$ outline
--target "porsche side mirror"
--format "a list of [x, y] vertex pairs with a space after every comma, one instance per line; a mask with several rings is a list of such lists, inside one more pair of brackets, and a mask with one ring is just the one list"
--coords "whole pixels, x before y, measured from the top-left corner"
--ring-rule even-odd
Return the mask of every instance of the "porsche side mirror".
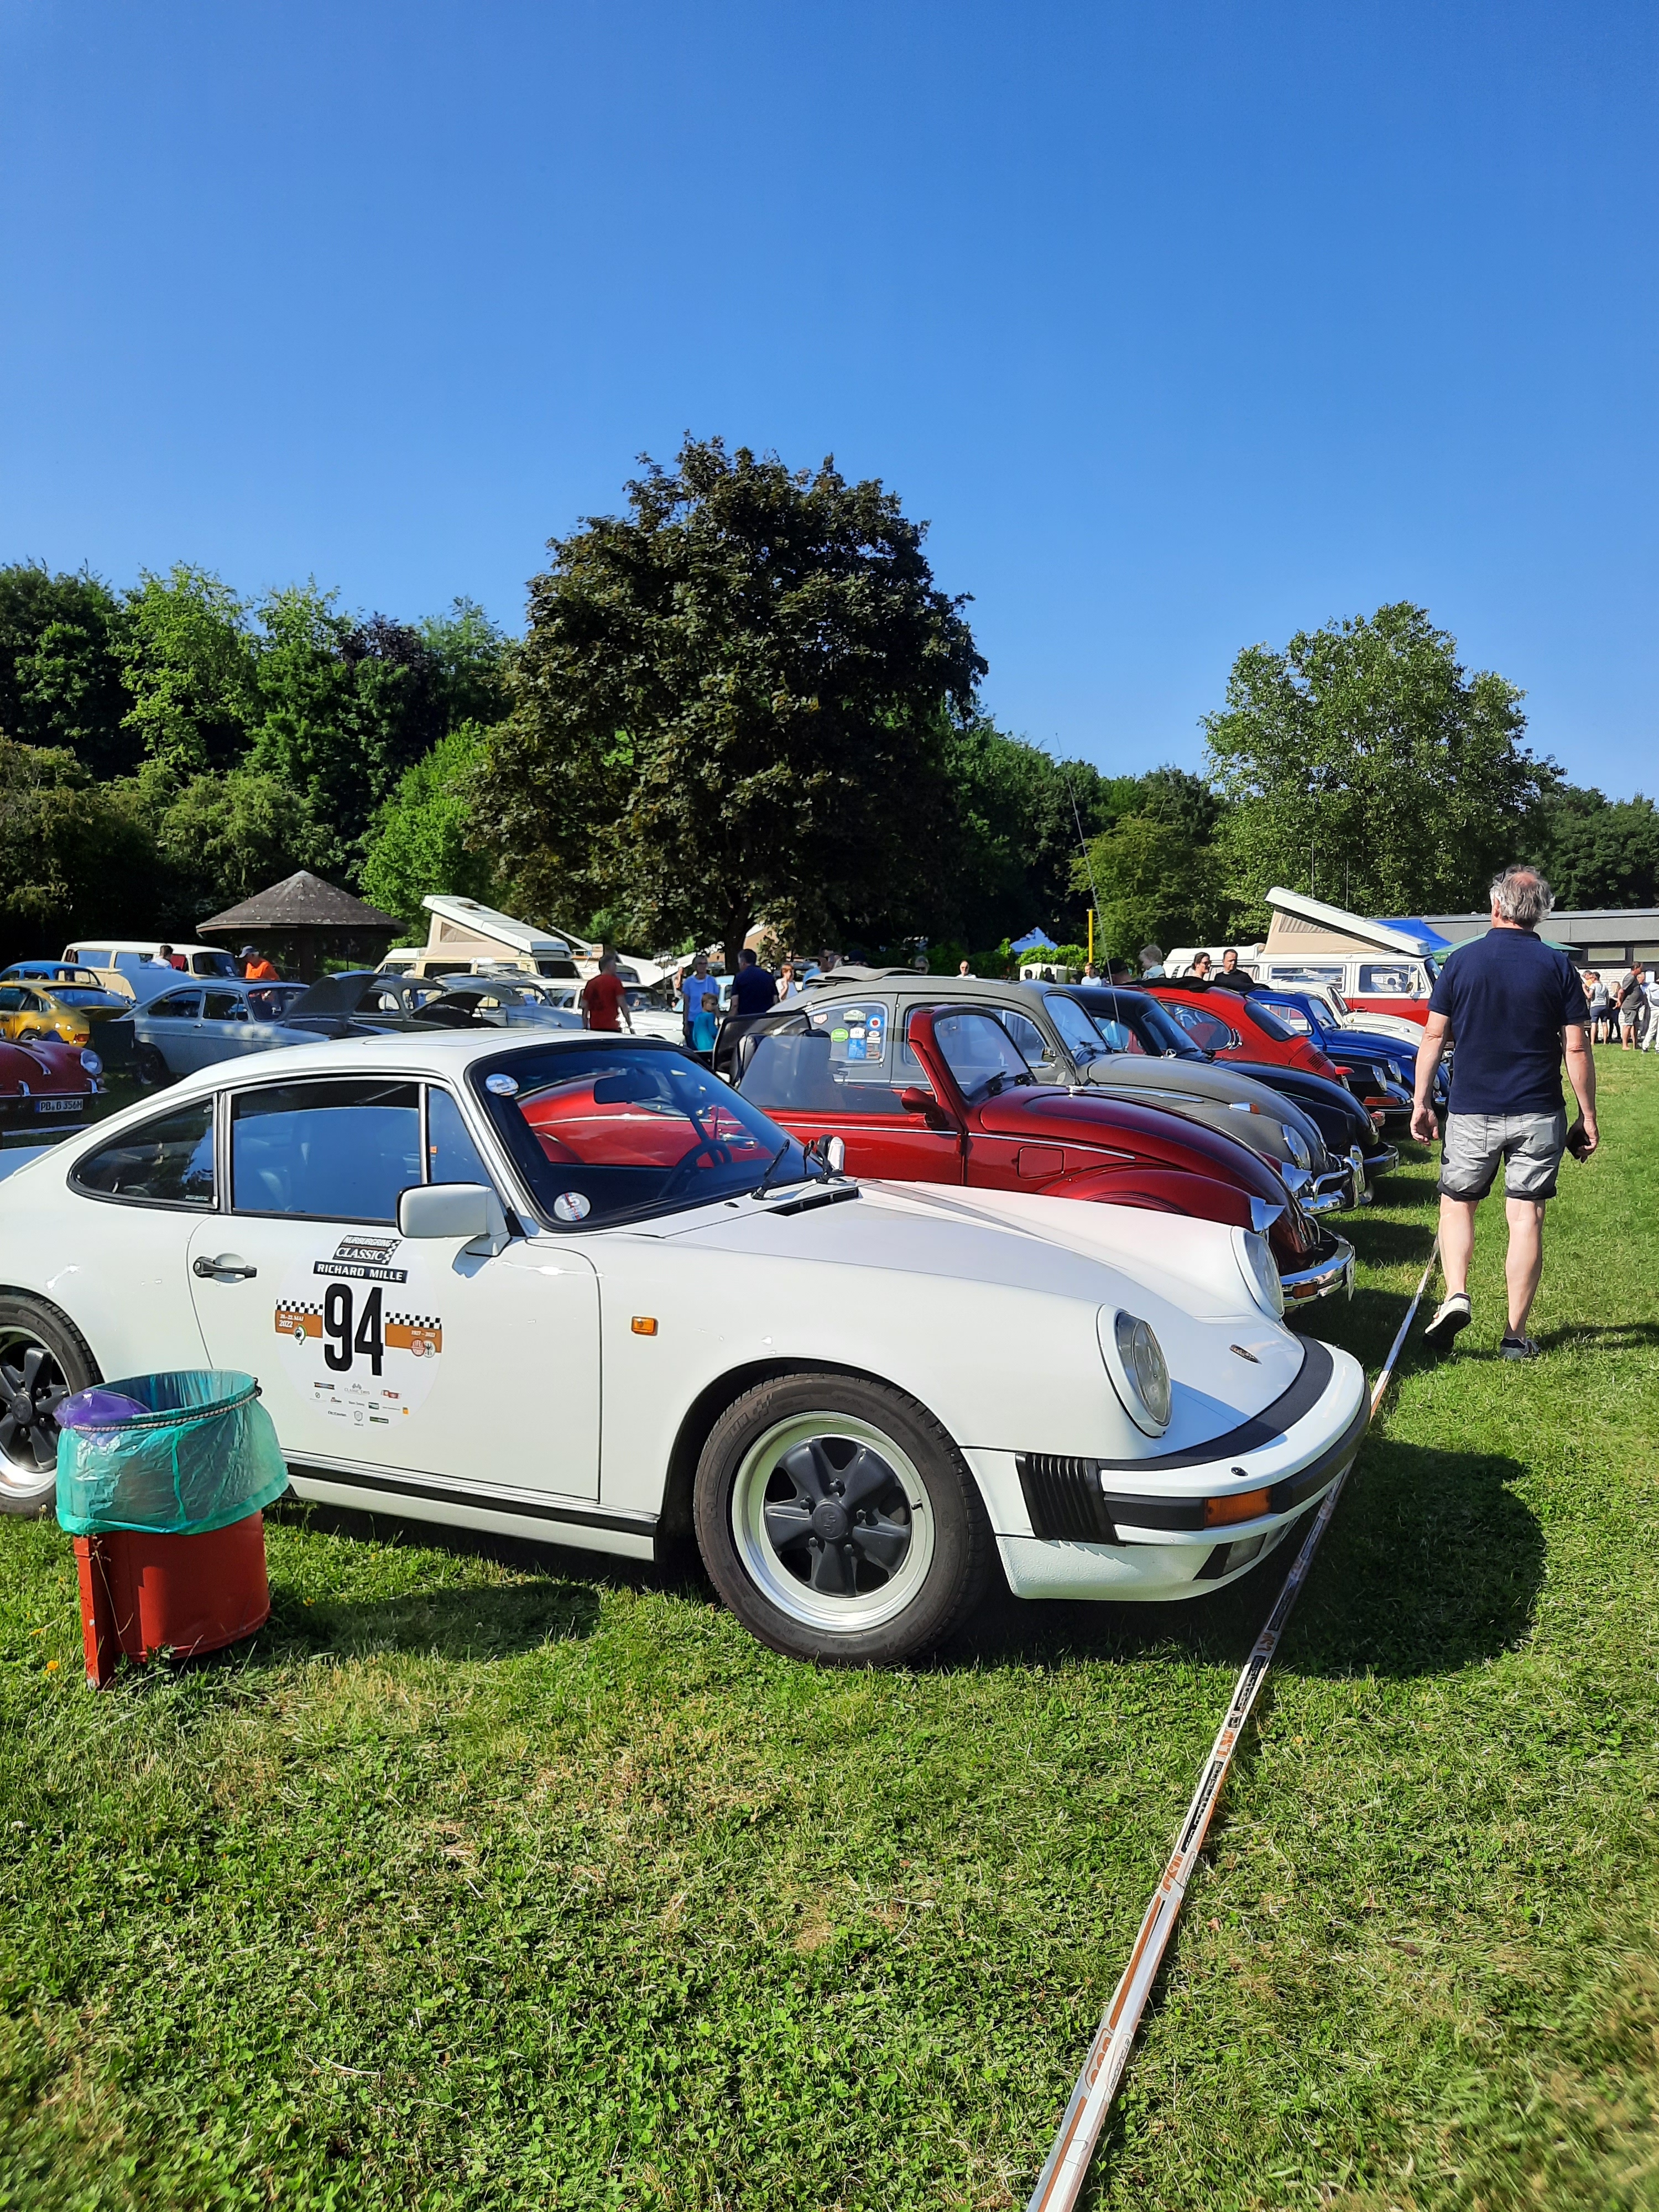
[[399, 1236], [410, 1240], [465, 1240], [466, 1249], [496, 1254], [508, 1242], [505, 1213], [495, 1191], [483, 1183], [452, 1182], [410, 1187], [399, 1194], [397, 1221]]

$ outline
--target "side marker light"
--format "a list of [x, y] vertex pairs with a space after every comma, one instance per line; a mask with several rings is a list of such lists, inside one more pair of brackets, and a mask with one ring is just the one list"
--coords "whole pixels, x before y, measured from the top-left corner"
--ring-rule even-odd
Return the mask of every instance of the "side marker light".
[[636, 1316], [631, 1319], [631, 1332], [639, 1336], [653, 1337], [658, 1334], [659, 1324], [656, 1317]]

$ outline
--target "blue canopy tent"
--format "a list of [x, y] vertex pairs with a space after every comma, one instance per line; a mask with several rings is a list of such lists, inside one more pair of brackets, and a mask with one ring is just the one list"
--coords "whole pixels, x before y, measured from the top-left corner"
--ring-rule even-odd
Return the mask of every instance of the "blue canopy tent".
[[1052, 952], [1059, 949], [1055, 942], [1040, 929], [1036, 929], [1020, 939], [1011, 942], [1010, 950], [1016, 957], [1039, 951]]

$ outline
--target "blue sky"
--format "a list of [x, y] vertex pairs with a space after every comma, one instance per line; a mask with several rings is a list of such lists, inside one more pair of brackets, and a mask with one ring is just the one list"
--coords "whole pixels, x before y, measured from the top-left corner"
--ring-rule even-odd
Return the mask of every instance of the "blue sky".
[[0, 553], [128, 578], [187, 558], [250, 591], [313, 573], [353, 606], [412, 617], [469, 594], [514, 629], [547, 537], [617, 506], [639, 453], [669, 457], [686, 428], [884, 478], [924, 518], [940, 584], [972, 593], [990, 707], [1006, 727], [1116, 770], [1201, 759], [1199, 725], [1241, 646], [1407, 597], [1527, 691], [1534, 743], [1612, 793], [1655, 787], [1657, 18], [1632, 5], [1026, 5], [646, 6], [223, 0], [0, 0]]

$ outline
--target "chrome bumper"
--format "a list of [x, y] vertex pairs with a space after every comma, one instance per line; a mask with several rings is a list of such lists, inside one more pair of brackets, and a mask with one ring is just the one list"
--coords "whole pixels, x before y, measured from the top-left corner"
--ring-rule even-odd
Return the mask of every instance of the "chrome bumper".
[[1315, 1216], [1347, 1209], [1356, 1203], [1356, 1188], [1349, 1164], [1334, 1165], [1316, 1179], [1308, 1170], [1281, 1171], [1293, 1191], [1304, 1212]]
[[1329, 1238], [1334, 1249], [1304, 1268], [1280, 1277], [1287, 1308], [1340, 1293], [1352, 1296], [1355, 1261], [1354, 1247], [1345, 1238], [1333, 1236]]

